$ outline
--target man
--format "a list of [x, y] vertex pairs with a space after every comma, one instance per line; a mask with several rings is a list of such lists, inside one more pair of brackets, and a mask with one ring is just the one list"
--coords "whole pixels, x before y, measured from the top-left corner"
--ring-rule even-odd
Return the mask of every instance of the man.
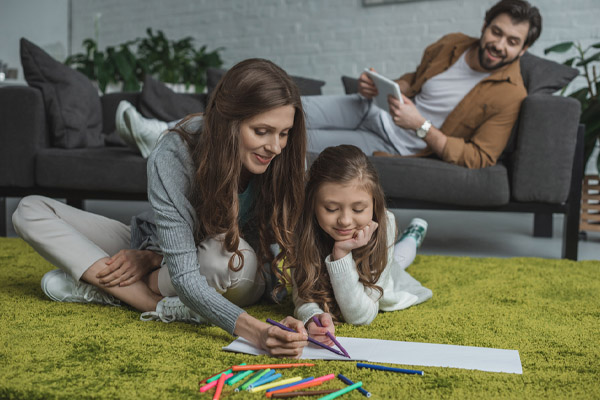
[[494, 165], [507, 144], [513, 126], [518, 116], [521, 102], [527, 94], [522, 79], [518, 60], [541, 34], [541, 17], [537, 8], [522, 0], [502, 0], [487, 11], [480, 39], [472, 38], [459, 33], [446, 35], [426, 49], [416, 72], [404, 75], [396, 81], [400, 87], [404, 103], [389, 96], [390, 113], [375, 106], [371, 100], [377, 93], [377, 89], [365, 72], [359, 78], [359, 95], [343, 96], [315, 96], [302, 98], [309, 132], [309, 150], [319, 152], [328, 146], [342, 143], [355, 144], [368, 154], [387, 156], [425, 156], [434, 154], [445, 161], [470, 168], [481, 168]]

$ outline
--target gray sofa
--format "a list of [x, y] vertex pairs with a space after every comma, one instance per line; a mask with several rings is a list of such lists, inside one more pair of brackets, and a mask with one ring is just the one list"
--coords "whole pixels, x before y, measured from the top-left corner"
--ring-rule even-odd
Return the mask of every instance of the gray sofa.
[[[562, 79], [551, 86], [534, 79], [550, 75], [543, 73], [547, 60], [525, 58], [522, 63], [531, 63], [534, 67], [524, 69], [524, 78], [531, 69], [534, 77], [528, 84], [530, 94], [524, 101], [511, 143], [500, 162], [492, 167], [476, 170], [451, 165], [434, 158], [371, 158], [379, 172], [390, 207], [399, 208], [464, 210], [535, 213], [534, 236], [552, 235], [552, 213], [565, 214], [565, 228], [563, 232], [563, 257], [577, 260], [581, 184], [583, 173], [583, 132], [579, 123], [580, 104], [575, 100], [550, 94], [573, 78], [573, 71], [564, 70]], [[57, 147], [54, 118], [49, 115], [48, 92], [39, 87], [1, 87], [0, 92], [0, 208], [0, 234], [5, 235], [6, 219], [5, 198], [39, 194], [66, 199], [69, 204], [82, 208], [84, 199], [146, 200], [146, 162], [136, 151], [125, 146], [114, 135], [114, 117], [119, 100], [127, 100], [150, 114], [152, 106], [143, 93], [114, 93], [100, 97], [101, 119], [100, 136], [104, 144], [91, 146]], [[299, 80], [305, 94], [319, 94], [323, 81]], [[207, 95], [170, 95], [181, 99], [204, 103]], [[352, 80], [344, 79], [347, 91], [352, 92]]]

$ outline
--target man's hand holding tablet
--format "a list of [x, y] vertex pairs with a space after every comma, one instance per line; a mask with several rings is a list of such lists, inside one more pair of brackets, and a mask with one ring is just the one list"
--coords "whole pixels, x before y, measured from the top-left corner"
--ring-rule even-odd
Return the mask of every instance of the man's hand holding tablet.
[[[375, 86], [377, 92], [373, 92], [371, 88], [362, 85], [362, 90], [360, 90], [361, 94], [365, 95], [365, 97], [373, 97], [376, 104], [380, 108], [389, 112], [388, 96], [391, 96], [397, 99], [403, 104], [403, 101], [399, 87], [397, 83], [369, 69], [365, 69], [365, 73], [371, 80]], [[361, 83], [359, 82], [359, 88]]]

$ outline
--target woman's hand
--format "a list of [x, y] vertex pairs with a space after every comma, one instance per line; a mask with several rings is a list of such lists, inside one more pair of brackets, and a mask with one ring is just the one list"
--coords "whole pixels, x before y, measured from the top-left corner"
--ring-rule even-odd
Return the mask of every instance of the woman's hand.
[[335, 335], [335, 327], [331, 316], [328, 312], [314, 316], [321, 322], [322, 327], [319, 327], [312, 319], [307, 323], [307, 327], [309, 336], [322, 343], [329, 346], [334, 346], [335, 343], [327, 336], [327, 332], [332, 333], [330, 334]]
[[369, 241], [371, 237], [378, 227], [378, 223], [374, 221], [370, 221], [366, 226], [361, 229], [357, 230], [353, 237], [349, 239], [342, 241], [336, 241], [333, 248], [332, 253], [332, 259], [336, 260], [340, 259], [344, 257], [354, 249], [359, 248], [366, 245]]
[[300, 357], [304, 348], [308, 343], [308, 335], [301, 321], [289, 316], [279, 322], [288, 327], [293, 329], [298, 332], [290, 332], [273, 325], [260, 321], [246, 313], [242, 313], [236, 322], [235, 334], [245, 338], [256, 346], [267, 351], [270, 355], [275, 357], [296, 358]]
[[159, 266], [162, 260], [162, 256], [150, 250], [139, 250], [123, 249], [113, 256], [105, 263], [108, 265], [95, 276], [99, 279], [99, 283], [109, 287], [117, 286], [127, 286], [132, 284]]

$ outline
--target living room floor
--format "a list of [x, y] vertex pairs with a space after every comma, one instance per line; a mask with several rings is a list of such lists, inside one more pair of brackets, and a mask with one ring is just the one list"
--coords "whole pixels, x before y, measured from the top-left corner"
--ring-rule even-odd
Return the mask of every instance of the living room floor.
[[[533, 214], [476, 212], [428, 210], [394, 210], [400, 229], [404, 228], [414, 216], [427, 220], [429, 225], [427, 236], [418, 254], [427, 255], [443, 255], [477, 257], [525, 257], [560, 258], [562, 251], [562, 235], [563, 215], [554, 215], [553, 222], [554, 233], [552, 238], [536, 238], [532, 236], [533, 228]], [[144, 202], [99, 201], [91, 200], [85, 203], [86, 210], [97, 213], [128, 223], [131, 216], [149, 209], [148, 203]], [[587, 232], [587, 239], [579, 242], [579, 260], [600, 260], [600, 232]], [[19, 199], [7, 199], [8, 222]], [[16, 236], [9, 221], [8, 236]]]

